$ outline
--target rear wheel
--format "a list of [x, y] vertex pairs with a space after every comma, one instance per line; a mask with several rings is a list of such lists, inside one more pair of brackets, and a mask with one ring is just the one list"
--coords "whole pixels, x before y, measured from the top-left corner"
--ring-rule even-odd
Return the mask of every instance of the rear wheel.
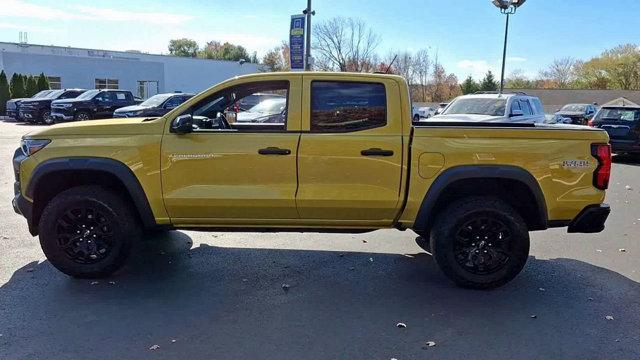
[[74, 118], [77, 121], [82, 121], [89, 120], [90, 118], [89, 114], [86, 112], [77, 112]]
[[70, 276], [82, 278], [97, 278], [107, 276], [121, 268], [130, 252], [132, 244], [139, 234], [137, 223], [128, 203], [116, 194], [97, 186], [81, 186], [64, 191], [52, 199], [44, 209], [39, 224], [40, 242], [47, 259], [60, 271]]
[[529, 252], [529, 238], [528, 229], [522, 217], [510, 206], [501, 200], [489, 197], [474, 197], [456, 201], [446, 208], [437, 218], [431, 233], [432, 253], [441, 269], [453, 282], [462, 287], [478, 289], [489, 289], [501, 286], [512, 280], [523, 268], [527, 260]]

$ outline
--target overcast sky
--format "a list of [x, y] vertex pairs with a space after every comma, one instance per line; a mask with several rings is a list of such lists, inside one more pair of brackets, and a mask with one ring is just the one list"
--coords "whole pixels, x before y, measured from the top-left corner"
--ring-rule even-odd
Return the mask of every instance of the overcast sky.
[[[184, 0], [180, 1], [138, 0], [83, 1], [77, 0], [0, 0], [0, 41], [18, 42], [18, 31], [28, 31], [29, 43], [117, 50], [138, 50], [154, 53], [166, 53], [168, 41], [173, 38], [187, 37], [195, 39], [201, 44], [208, 40], [230, 41], [262, 54], [287, 38], [290, 15], [298, 13], [306, 6], [306, 0]], [[416, 50], [428, 47], [434, 56], [436, 52], [447, 71], [456, 73], [461, 79], [469, 75], [479, 78], [489, 69], [499, 72], [505, 17], [487, 0], [314, 0], [315, 22], [338, 16], [360, 18], [373, 28], [383, 39], [377, 51], [385, 56], [390, 50]], [[529, 0], [512, 19], [507, 74], [518, 68], [534, 77], [540, 69], [556, 58], [571, 56], [585, 60], [619, 44], [640, 42], [640, 0]]]

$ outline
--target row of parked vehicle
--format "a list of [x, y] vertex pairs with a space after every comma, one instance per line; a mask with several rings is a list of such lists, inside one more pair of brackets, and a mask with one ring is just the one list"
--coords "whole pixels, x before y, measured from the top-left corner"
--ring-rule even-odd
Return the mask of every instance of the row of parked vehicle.
[[130, 91], [114, 89], [61, 89], [57, 90], [44, 90], [29, 98], [8, 100], [6, 108], [6, 115], [18, 121], [33, 123], [53, 124], [57, 122], [80, 121], [95, 119], [133, 117], [154, 117], [161, 116], [193, 96], [193, 94], [177, 93], [168, 93], [155, 95], [144, 101], [134, 96]]
[[619, 154], [627, 153], [632, 154], [640, 154], [640, 106], [624, 98], [617, 99], [599, 107], [595, 104], [567, 104], [552, 115], [545, 115], [544, 109], [539, 98], [522, 92], [497, 94], [493, 93], [482, 92], [458, 97], [448, 104], [441, 104], [441, 108], [435, 111], [431, 108], [413, 108], [413, 121], [435, 122], [439, 121], [509, 123], [556, 124], [589, 126], [606, 130], [609, 135], [613, 151]]

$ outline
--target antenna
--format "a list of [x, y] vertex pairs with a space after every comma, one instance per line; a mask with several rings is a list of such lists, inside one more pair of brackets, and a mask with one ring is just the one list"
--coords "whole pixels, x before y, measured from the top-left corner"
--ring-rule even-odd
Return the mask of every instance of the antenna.
[[388, 74], [390, 69], [391, 69], [391, 67], [397, 58], [399, 56], [396, 54], [393, 59], [392, 61], [387, 68], [385, 72], [385, 74]]

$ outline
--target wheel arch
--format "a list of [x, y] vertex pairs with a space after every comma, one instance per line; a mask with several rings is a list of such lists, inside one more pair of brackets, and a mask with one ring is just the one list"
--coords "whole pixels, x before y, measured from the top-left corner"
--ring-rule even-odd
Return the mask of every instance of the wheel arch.
[[26, 196], [33, 200], [33, 220], [34, 228], [32, 232], [37, 232], [37, 225], [44, 208], [51, 199], [62, 191], [77, 186], [94, 184], [104, 186], [124, 195], [131, 203], [138, 216], [141, 223], [145, 228], [151, 228], [157, 225], [145, 192], [137, 178], [128, 166], [121, 162], [113, 159], [92, 157], [79, 157], [75, 158], [57, 158], [48, 160], [38, 165], [33, 171], [25, 192]]
[[527, 224], [530, 230], [543, 230], [548, 228], [548, 215], [544, 195], [538, 182], [533, 175], [523, 168], [515, 166], [497, 165], [469, 165], [454, 167], [446, 170], [436, 178], [425, 195], [415, 220], [413, 228], [417, 233], [428, 233], [432, 227], [435, 216], [451, 201], [468, 196], [486, 195], [493, 196], [505, 201], [519, 212]]

